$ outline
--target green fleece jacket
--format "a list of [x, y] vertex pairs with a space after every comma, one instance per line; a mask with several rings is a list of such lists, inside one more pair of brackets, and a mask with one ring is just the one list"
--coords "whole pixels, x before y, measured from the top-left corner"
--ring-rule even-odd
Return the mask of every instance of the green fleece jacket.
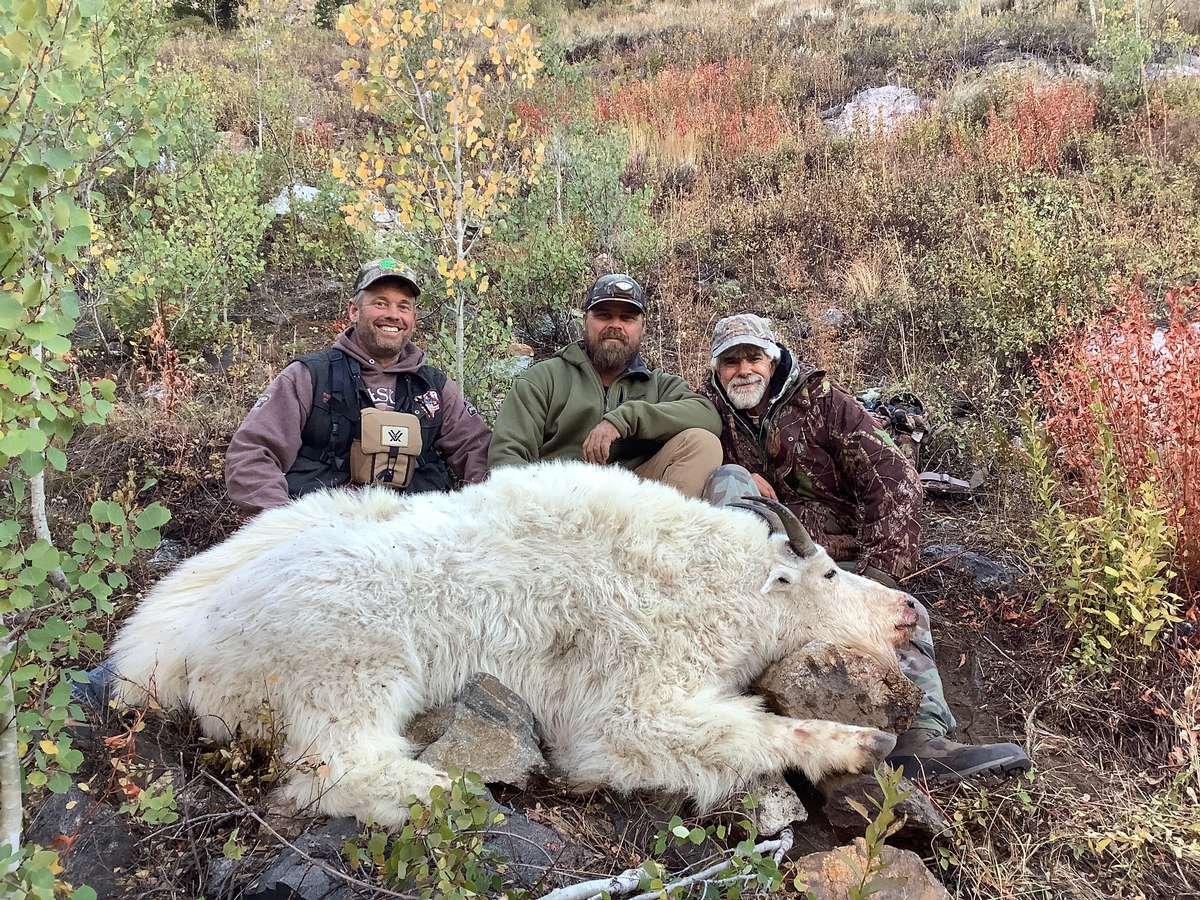
[[495, 424], [489, 456], [490, 468], [556, 458], [580, 459], [583, 440], [603, 418], [616, 427], [621, 436], [611, 445], [609, 461], [633, 469], [647, 461], [668, 439], [689, 428], [702, 428], [719, 436], [723, 425], [711, 401], [690, 390], [683, 378], [646, 367], [639, 355], [613, 384], [605, 389], [581, 343], [572, 343], [520, 376], [505, 400]]

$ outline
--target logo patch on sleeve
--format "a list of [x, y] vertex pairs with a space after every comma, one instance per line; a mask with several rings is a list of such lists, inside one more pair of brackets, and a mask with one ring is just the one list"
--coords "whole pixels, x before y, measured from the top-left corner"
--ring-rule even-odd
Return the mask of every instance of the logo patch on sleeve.
[[416, 403], [423, 408], [427, 417], [432, 418], [436, 417], [441, 410], [441, 404], [440, 397], [436, 390], [430, 390], [416, 397]]

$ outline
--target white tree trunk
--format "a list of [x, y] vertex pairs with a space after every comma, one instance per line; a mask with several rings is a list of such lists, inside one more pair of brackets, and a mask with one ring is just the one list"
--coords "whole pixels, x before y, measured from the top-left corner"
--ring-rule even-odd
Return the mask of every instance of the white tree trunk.
[[[17, 745], [16, 713], [13, 687], [11, 679], [11, 666], [0, 684], [0, 723], [4, 727], [0, 734], [0, 845], [7, 845], [11, 851], [9, 864], [0, 867], [0, 876], [15, 868], [15, 853], [20, 848], [23, 817], [20, 762]], [[11, 642], [6, 642], [4, 648], [5, 656], [12, 648]]]

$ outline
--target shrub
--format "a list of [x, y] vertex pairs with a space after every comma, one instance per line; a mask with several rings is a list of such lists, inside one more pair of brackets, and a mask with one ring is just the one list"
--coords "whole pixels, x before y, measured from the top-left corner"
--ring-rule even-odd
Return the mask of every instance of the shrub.
[[1048, 595], [1080, 632], [1079, 659], [1090, 664], [1102, 664], [1113, 655], [1144, 657], [1156, 646], [1162, 628], [1177, 619], [1181, 601], [1176, 589], [1193, 596], [1200, 579], [1200, 408], [1200, 330], [1190, 316], [1196, 288], [1168, 294], [1169, 321], [1165, 328], [1155, 328], [1152, 303], [1138, 287], [1116, 293], [1117, 307], [1095, 325], [1063, 340], [1051, 358], [1038, 364], [1039, 397], [1045, 412], [1044, 437], [1032, 443], [1038, 498], [1046, 510], [1037, 528], [1039, 556], [1053, 585]]
[[1010, 170], [1020, 172], [1036, 169], [1057, 173], [1061, 167], [1065, 147], [1076, 142], [1091, 129], [1095, 116], [1096, 100], [1085, 85], [1072, 82], [1061, 83], [1036, 87], [1028, 83], [1022, 95], [1016, 98], [1007, 114], [1001, 118], [994, 107], [989, 110], [983, 152], [986, 159], [1003, 165]]
[[738, 58], [722, 62], [706, 63], [689, 70], [668, 66], [648, 80], [628, 84], [610, 97], [599, 97], [595, 105], [598, 119], [620, 123], [628, 131], [633, 155], [645, 158], [656, 166], [687, 164], [697, 165], [740, 156], [752, 149], [767, 149], [777, 144], [787, 131], [779, 106], [754, 95], [749, 62]]
[[177, 347], [199, 348], [213, 341], [227, 324], [231, 302], [264, 271], [259, 247], [270, 218], [269, 210], [259, 202], [259, 178], [252, 156], [215, 153], [189, 171], [161, 171], [148, 175], [149, 188], [111, 229], [110, 255], [101, 267], [98, 282], [108, 315], [126, 339], [139, 340], [157, 318], [166, 323], [166, 338]]

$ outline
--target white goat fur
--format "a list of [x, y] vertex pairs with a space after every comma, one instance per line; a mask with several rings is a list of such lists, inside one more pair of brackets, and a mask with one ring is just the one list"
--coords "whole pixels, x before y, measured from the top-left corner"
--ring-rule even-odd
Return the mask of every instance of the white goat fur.
[[557, 462], [496, 471], [487, 482], [457, 492], [402, 496], [386, 489], [322, 492], [260, 515], [223, 543], [183, 563], [145, 598], [114, 644], [119, 694], [126, 703], [144, 703], [149, 692], [165, 707], [189, 707], [209, 736], [264, 735], [260, 712], [265, 699], [286, 731], [288, 758], [328, 764], [297, 767], [283, 790], [298, 805], [393, 826], [405, 821], [405, 800], [447, 782], [446, 774], [412, 758], [416, 749], [400, 734], [412, 716], [451, 699], [473, 672], [491, 673], [526, 700], [543, 728], [551, 764], [580, 788], [603, 784], [622, 790], [657, 788], [690, 794], [705, 809], [764, 774], [798, 766], [814, 780], [829, 771], [857, 771], [891, 748], [892, 736], [870, 729], [772, 715], [741, 691], [771, 662], [815, 638], [858, 649], [893, 667], [901, 594], [836, 568], [824, 551], [800, 560], [754, 513], [713, 507], [619, 468]]

